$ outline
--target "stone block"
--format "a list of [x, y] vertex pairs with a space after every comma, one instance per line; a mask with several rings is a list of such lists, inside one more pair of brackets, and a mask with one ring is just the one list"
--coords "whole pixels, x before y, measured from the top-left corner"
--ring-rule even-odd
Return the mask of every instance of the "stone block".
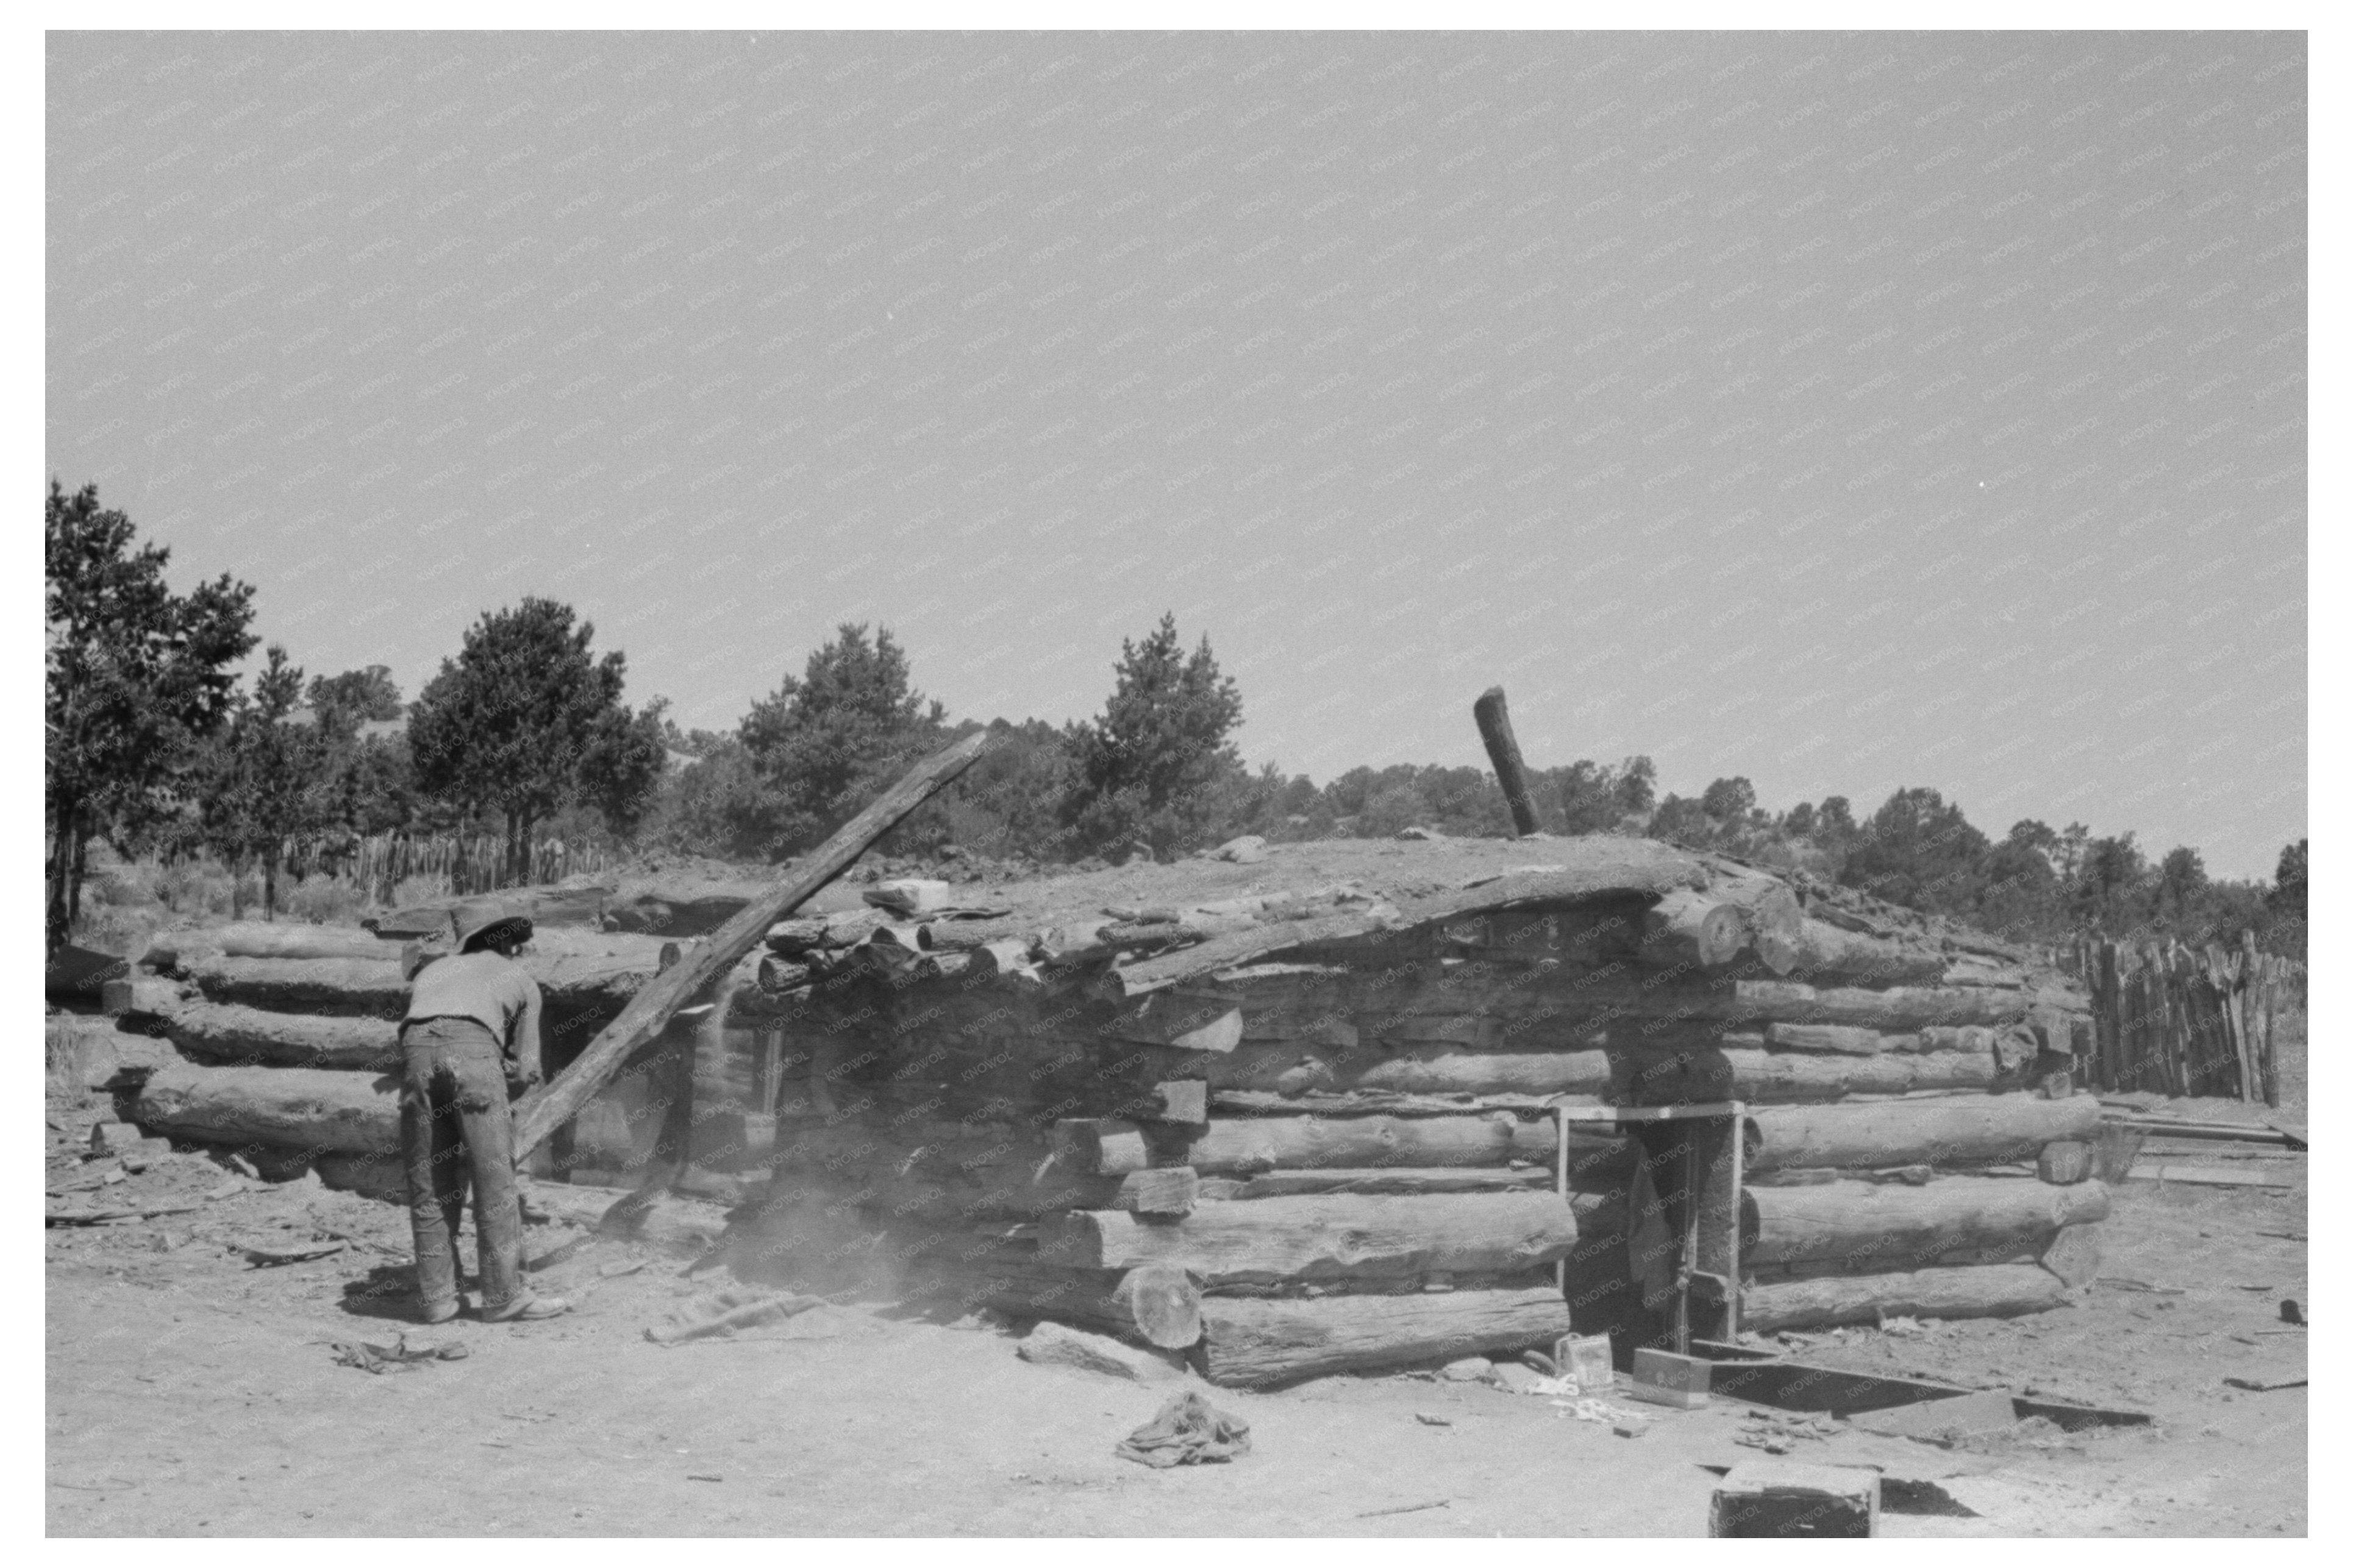
[[1880, 1507], [1880, 1478], [1874, 1470], [1766, 1460], [1736, 1464], [1725, 1477], [1712, 1498], [1708, 1534], [1715, 1538], [1809, 1539], [1875, 1537]]

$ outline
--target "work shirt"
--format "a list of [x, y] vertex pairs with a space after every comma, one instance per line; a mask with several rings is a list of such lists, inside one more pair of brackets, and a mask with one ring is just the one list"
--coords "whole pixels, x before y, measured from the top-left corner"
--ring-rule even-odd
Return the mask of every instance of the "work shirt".
[[409, 1022], [438, 1017], [465, 1017], [478, 1022], [488, 1029], [516, 1072], [528, 1081], [539, 1074], [541, 996], [539, 986], [521, 966], [494, 952], [479, 951], [444, 957], [426, 966], [414, 979], [406, 1018]]

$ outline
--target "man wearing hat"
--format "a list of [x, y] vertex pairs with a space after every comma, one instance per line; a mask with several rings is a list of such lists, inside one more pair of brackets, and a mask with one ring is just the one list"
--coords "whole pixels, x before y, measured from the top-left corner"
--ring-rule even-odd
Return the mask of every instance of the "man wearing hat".
[[400, 1037], [404, 1057], [401, 1125], [417, 1260], [416, 1272], [424, 1321], [445, 1322], [459, 1312], [458, 1233], [470, 1178], [474, 1191], [482, 1318], [495, 1322], [554, 1317], [569, 1306], [562, 1299], [536, 1297], [522, 1286], [522, 1218], [513, 1169], [510, 1100], [539, 1079], [541, 995], [537, 984], [512, 959], [533, 932], [530, 918], [501, 900], [467, 900], [456, 911], [457, 952], [430, 963], [416, 974]]

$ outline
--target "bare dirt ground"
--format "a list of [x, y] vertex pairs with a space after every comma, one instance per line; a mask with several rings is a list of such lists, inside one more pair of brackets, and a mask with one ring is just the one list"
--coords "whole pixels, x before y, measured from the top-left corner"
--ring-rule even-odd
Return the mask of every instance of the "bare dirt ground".
[[[1251, 1426], [1255, 1451], [1231, 1464], [1155, 1472], [1113, 1457], [1113, 1445], [1153, 1415], [1171, 1389], [1021, 1363], [1009, 1333], [898, 1318], [873, 1305], [819, 1309], [772, 1335], [660, 1348], [642, 1331], [715, 1282], [647, 1247], [592, 1239], [542, 1279], [582, 1301], [575, 1315], [543, 1324], [411, 1330], [414, 1340], [466, 1346], [468, 1357], [380, 1376], [335, 1363], [334, 1342], [395, 1342], [409, 1310], [405, 1216], [396, 1208], [311, 1184], [246, 1182], [203, 1155], [186, 1154], [52, 1205], [195, 1208], [121, 1225], [47, 1230], [47, 1528], [58, 1535], [1698, 1535], [1717, 1468], [1745, 1459], [1743, 1406], [1651, 1414], [1649, 1434], [1627, 1440], [1544, 1399], [1414, 1375], [1327, 1379], [1271, 1394], [1206, 1391]], [[2036, 1318], [1812, 1335], [1815, 1358], [2151, 1412], [2157, 1426], [2072, 1436], [2033, 1430], [1968, 1452], [1844, 1430], [1790, 1455], [1937, 1481], [1975, 1517], [1888, 1515], [1885, 1535], [2300, 1535], [2306, 1531], [2306, 1391], [2238, 1392], [2225, 1375], [2301, 1376], [2305, 1334], [2280, 1322], [2281, 1298], [2305, 1302], [2306, 1194], [2301, 1158], [2267, 1162], [2294, 1176], [2289, 1191], [2125, 1184], [2111, 1225], [2104, 1279], [2081, 1306]], [[103, 1105], [52, 1100], [50, 1187], [96, 1180], [111, 1166], [77, 1154]], [[241, 1247], [309, 1241], [331, 1231], [355, 1238], [343, 1252], [310, 1262], [252, 1268]], [[578, 1232], [534, 1228], [534, 1254]]]

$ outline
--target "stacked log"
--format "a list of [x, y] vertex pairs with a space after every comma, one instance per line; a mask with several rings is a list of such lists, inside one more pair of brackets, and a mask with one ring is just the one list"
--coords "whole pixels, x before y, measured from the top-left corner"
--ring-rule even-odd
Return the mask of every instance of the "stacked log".
[[[245, 1151], [283, 1174], [314, 1167], [329, 1184], [376, 1195], [396, 1196], [406, 1184], [388, 1157], [397, 1151], [398, 1023], [407, 1004], [409, 963], [448, 951], [442, 943], [404, 959], [401, 945], [364, 930], [249, 922], [179, 934], [149, 957], [181, 983], [148, 1023], [171, 1041], [171, 1060], [136, 1089], [127, 1114], [153, 1131]], [[539, 932], [520, 963], [543, 990], [543, 1072], [550, 1074], [622, 1008], [661, 963], [659, 941], [556, 928]], [[623, 1076], [600, 1097], [573, 1132], [572, 1163], [624, 1171], [646, 1158], [661, 1112], [640, 1073]], [[736, 1090], [730, 1061], [708, 1064], [720, 1077], [708, 1099]]]

